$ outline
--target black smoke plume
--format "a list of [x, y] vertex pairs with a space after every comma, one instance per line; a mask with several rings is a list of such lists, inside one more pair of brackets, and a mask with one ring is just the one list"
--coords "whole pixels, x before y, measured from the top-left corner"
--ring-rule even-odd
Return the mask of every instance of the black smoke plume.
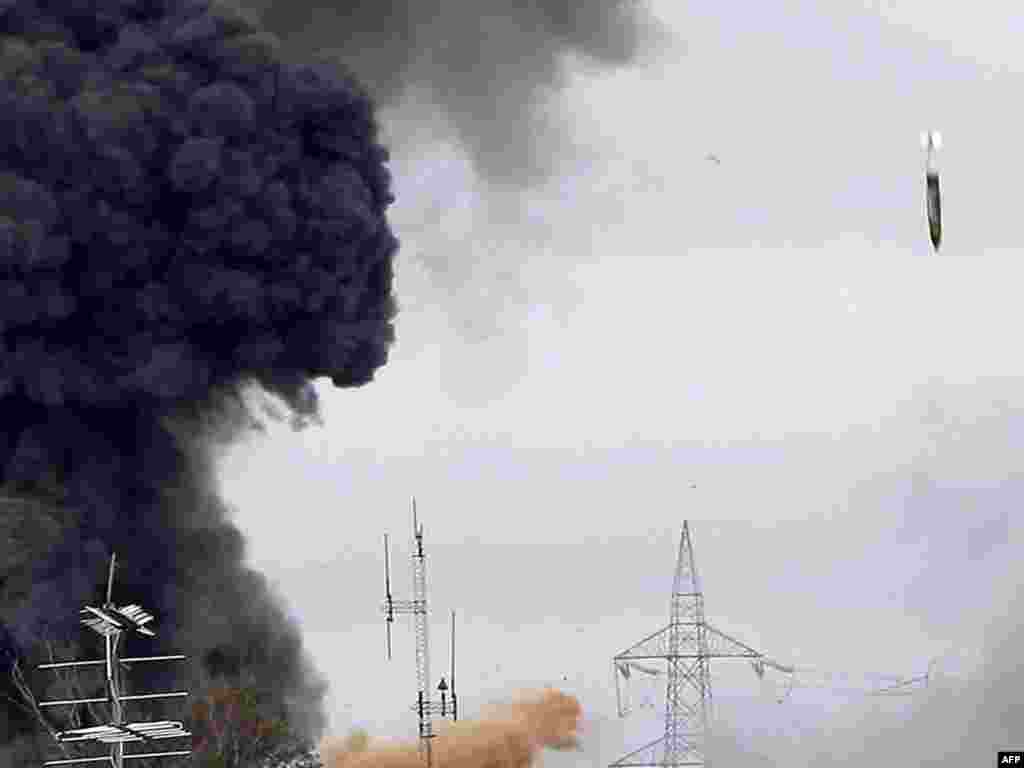
[[[398, 179], [454, 174], [456, 183], [473, 188], [470, 218], [455, 225], [445, 215], [457, 206], [451, 182], [428, 181], [422, 192], [402, 199], [394, 215], [407, 244], [402, 259], [414, 258], [437, 291], [436, 298], [465, 338], [476, 341], [501, 335], [517, 338], [525, 307], [560, 300], [566, 290], [563, 263], [583, 247], [579, 241], [568, 242], [563, 219], [548, 207], [537, 210], [538, 190], [594, 162], [593, 151], [573, 136], [576, 124], [593, 122], [598, 116], [572, 112], [565, 94], [578, 71], [602, 72], [643, 64], [677, 48], [667, 27], [650, 12], [647, 0], [337, 0], [239, 0], [259, 15], [290, 52], [314, 50], [324, 59], [344, 62], [386, 111], [389, 142]], [[529, 257], [542, 255], [545, 263], [556, 260], [540, 282], [522, 267]], [[515, 351], [506, 349], [501, 366], [514, 365]], [[456, 146], [454, 159], [444, 150], [439, 160], [438, 146]], [[480, 368], [474, 372], [474, 389], [482, 388]], [[464, 389], [457, 375], [447, 388]], [[438, 170], [440, 163], [451, 164], [457, 169]], [[463, 166], [471, 179], [460, 179]]]
[[[202, 664], [202, 674], [250, 679], [311, 738], [320, 735], [323, 685], [306, 661], [297, 629], [258, 575], [246, 567], [244, 541], [216, 493], [213, 448], [250, 424], [240, 392], [254, 384], [280, 397], [299, 415], [316, 415], [312, 379], [328, 376], [338, 388], [363, 385], [384, 362], [393, 338], [392, 266], [397, 244], [386, 219], [391, 183], [369, 96], [335, 65], [283, 58], [277, 40], [237, 10], [205, 0], [0, 0], [0, 476], [8, 501], [0, 504], [0, 670], [3, 674], [0, 739], [12, 740], [36, 725], [17, 704], [8, 674], [14, 661], [37, 660], [40, 643], [76, 637], [78, 609], [101, 598], [107, 557], [119, 554], [116, 593], [158, 615], [160, 647], [181, 649]], [[133, 682], [147, 688], [144, 669], [134, 671]]]
[[552, 101], [569, 81], [568, 59], [575, 56], [600, 68], [626, 66], [661, 50], [669, 36], [641, 0], [404, 0], [321, 2], [317, 0], [242, 0], [245, 6], [255, 11], [290, 51], [316, 49], [321, 55], [343, 61], [384, 107], [398, 104], [408, 97], [412, 89], [423, 88], [448, 117], [478, 171], [488, 180], [508, 184], [526, 184], [543, 179], [556, 170], [571, 141], [564, 116]]

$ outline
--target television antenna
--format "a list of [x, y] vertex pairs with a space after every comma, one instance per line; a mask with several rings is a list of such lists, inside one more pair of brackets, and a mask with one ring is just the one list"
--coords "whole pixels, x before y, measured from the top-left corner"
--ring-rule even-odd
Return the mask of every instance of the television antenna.
[[101, 607], [87, 606], [81, 610], [81, 623], [104, 638], [105, 658], [101, 660], [67, 661], [39, 665], [38, 669], [55, 669], [75, 667], [100, 666], [105, 667], [106, 697], [39, 702], [40, 707], [72, 706], [88, 703], [104, 703], [109, 705], [111, 722], [103, 725], [56, 732], [55, 737], [61, 743], [89, 741], [110, 747], [109, 755], [47, 761], [43, 766], [66, 765], [84, 763], [107, 763], [114, 768], [123, 768], [125, 760], [166, 757], [182, 757], [192, 755], [190, 750], [125, 753], [125, 744], [135, 742], [145, 742], [147, 746], [158, 740], [191, 737], [180, 721], [147, 721], [125, 722], [123, 702], [151, 699], [188, 697], [186, 691], [129, 695], [121, 693], [121, 665], [157, 661], [179, 661], [188, 658], [182, 654], [123, 658], [118, 654], [121, 635], [130, 634], [153, 637], [157, 634], [148, 626], [155, 618], [135, 603], [119, 607], [112, 600], [113, 583], [116, 566], [116, 555], [111, 555], [105, 601]]

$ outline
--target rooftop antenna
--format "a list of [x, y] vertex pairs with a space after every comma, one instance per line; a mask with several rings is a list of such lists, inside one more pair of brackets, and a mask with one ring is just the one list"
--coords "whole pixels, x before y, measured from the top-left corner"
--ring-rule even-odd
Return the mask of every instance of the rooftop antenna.
[[451, 716], [453, 720], [457, 717], [457, 701], [454, 682], [454, 611], [452, 617], [452, 659], [451, 708], [447, 702], [448, 685], [442, 676], [438, 689], [441, 693], [441, 702], [431, 701], [429, 662], [429, 619], [427, 599], [426, 560], [423, 544], [423, 527], [418, 520], [415, 497], [412, 501], [413, 523], [413, 546], [412, 563], [413, 599], [409, 601], [395, 600], [391, 594], [388, 538], [385, 534], [385, 558], [386, 596], [382, 607], [385, 614], [388, 658], [391, 658], [390, 626], [396, 614], [413, 614], [416, 640], [417, 698], [411, 709], [418, 714], [420, 747], [425, 757], [428, 768], [432, 765], [431, 740], [434, 736], [432, 717], [437, 714], [443, 717]]
[[153, 621], [153, 615], [133, 603], [119, 608], [113, 602], [113, 583], [116, 566], [116, 555], [111, 555], [105, 601], [101, 608], [90, 606], [83, 607], [81, 623], [104, 638], [105, 656], [104, 660], [70, 661], [38, 665], [39, 670], [91, 666], [105, 666], [106, 692], [105, 697], [40, 702], [39, 707], [70, 706], [86, 703], [104, 703], [110, 706], [110, 724], [57, 732], [56, 737], [59, 743], [87, 741], [110, 746], [110, 755], [47, 761], [44, 766], [97, 762], [109, 763], [112, 768], [123, 768], [125, 760], [191, 755], [191, 750], [133, 753], [125, 753], [125, 743], [143, 741], [148, 745], [157, 740], [189, 737], [191, 733], [178, 721], [125, 722], [122, 703], [137, 700], [182, 697], [188, 696], [188, 692], [178, 692], [123, 695], [120, 689], [121, 664], [157, 661], [179, 661], [188, 658], [182, 654], [126, 658], [119, 658], [118, 646], [123, 633], [154, 637], [156, 633], [146, 625]]

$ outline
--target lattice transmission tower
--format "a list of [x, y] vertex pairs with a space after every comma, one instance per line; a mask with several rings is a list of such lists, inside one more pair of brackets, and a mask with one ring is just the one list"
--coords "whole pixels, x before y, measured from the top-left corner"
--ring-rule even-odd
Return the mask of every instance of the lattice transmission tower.
[[443, 675], [437, 688], [440, 694], [440, 702], [434, 702], [431, 697], [431, 681], [429, 665], [429, 615], [427, 599], [426, 558], [423, 543], [423, 526], [418, 522], [415, 499], [413, 499], [413, 542], [412, 565], [413, 599], [409, 601], [394, 600], [391, 593], [388, 535], [384, 535], [386, 596], [382, 608], [385, 615], [388, 659], [391, 659], [391, 627], [395, 614], [411, 614], [414, 618], [417, 683], [417, 698], [411, 709], [419, 716], [419, 744], [429, 767], [432, 763], [431, 741], [436, 735], [433, 730], [433, 716], [450, 717], [453, 721], [457, 720], [458, 706], [455, 684], [455, 615], [453, 610], [451, 617], [451, 653], [450, 688]]
[[630, 669], [648, 671], [636, 663], [645, 660], [663, 660], [667, 662], [666, 682], [665, 731], [662, 737], [630, 753], [611, 764], [612, 768], [643, 768], [655, 766], [708, 766], [705, 754], [706, 735], [711, 719], [712, 695], [708, 663], [714, 658], [754, 659], [788, 673], [792, 670], [767, 659], [759, 652], [707, 624], [704, 615], [704, 600], [695, 564], [689, 527], [687, 520], [683, 525], [673, 583], [669, 625], [646, 638], [613, 658], [617, 694], [619, 694], [619, 676], [629, 677]]
[[[641, 768], [709, 765], [705, 750], [708, 729], [712, 719], [711, 659], [748, 659], [760, 679], [768, 667], [786, 676], [787, 690], [780, 702], [796, 687], [818, 687], [855, 692], [849, 688], [851, 676], [822, 675], [813, 670], [782, 664], [708, 624], [704, 614], [704, 599], [696, 567], [688, 521], [684, 521], [671, 597], [669, 625], [614, 657], [613, 664], [620, 717], [623, 713], [619, 676], [625, 679], [638, 672], [653, 676], [660, 672], [638, 662], [664, 659], [667, 663], [666, 677], [665, 728], [663, 736], [612, 763], [610, 768]], [[912, 695], [924, 689], [931, 675], [931, 663], [928, 672], [915, 678], [901, 675], [867, 675], [856, 693], [881, 696]]]

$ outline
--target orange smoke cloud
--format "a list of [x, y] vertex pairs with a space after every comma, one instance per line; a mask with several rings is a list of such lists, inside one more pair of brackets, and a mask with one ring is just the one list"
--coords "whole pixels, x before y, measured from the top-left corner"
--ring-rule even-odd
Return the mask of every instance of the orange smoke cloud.
[[[433, 767], [438, 768], [526, 768], [531, 765], [537, 752], [543, 748], [566, 749], [578, 746], [578, 731], [583, 709], [575, 698], [555, 690], [548, 690], [496, 708], [485, 718], [475, 721], [462, 721], [445, 726], [431, 742]], [[326, 768], [421, 768], [423, 760], [415, 744], [370, 745], [364, 738], [353, 740], [351, 736], [347, 741], [325, 744], [321, 750]]]

